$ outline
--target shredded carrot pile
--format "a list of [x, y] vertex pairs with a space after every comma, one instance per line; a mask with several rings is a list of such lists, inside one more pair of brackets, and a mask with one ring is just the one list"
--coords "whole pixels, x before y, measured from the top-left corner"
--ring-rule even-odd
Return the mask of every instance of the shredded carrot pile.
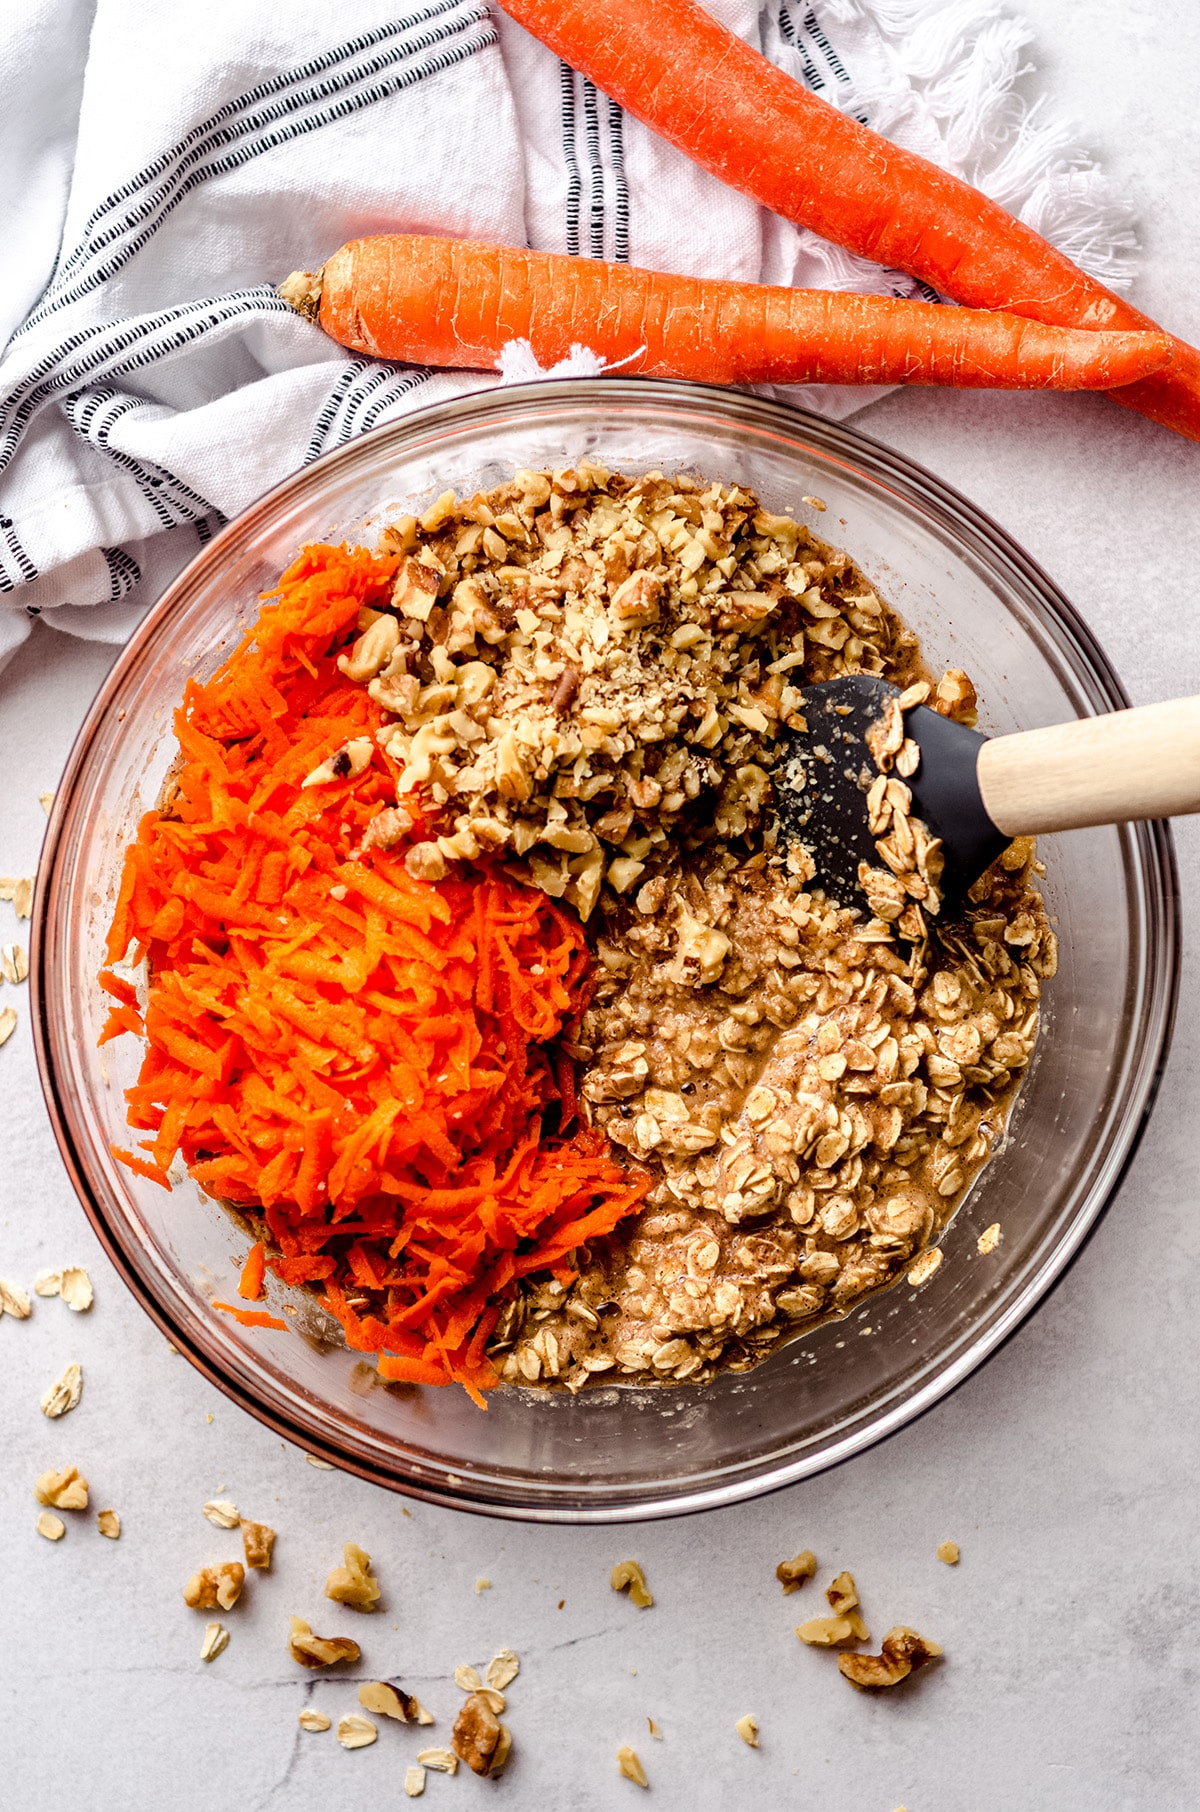
[[[209, 683], [190, 682], [175, 722], [182, 757], [166, 807], [146, 813], [127, 853], [107, 949], [108, 961], [146, 965], [145, 1016], [132, 983], [106, 969], [100, 983], [115, 1001], [102, 1040], [132, 1031], [147, 1044], [138, 1082], [127, 1092], [130, 1125], [151, 1135], [117, 1156], [163, 1186], [177, 1152], [206, 1192], [259, 1214], [272, 1249], [263, 1257], [283, 1282], [316, 1286], [355, 1349], [378, 1354], [382, 1376], [438, 1385], [457, 1380], [475, 1397], [496, 1379], [483, 1347], [518, 1278], [541, 1269], [569, 1279], [576, 1248], [608, 1231], [644, 1197], [649, 1179], [616, 1163], [605, 1139], [577, 1122], [571, 1061], [553, 1043], [573, 1030], [587, 1001], [589, 956], [580, 926], [544, 895], [492, 868], [432, 885], [408, 876], [401, 851], [359, 850], [371, 817], [395, 799], [396, 770], [378, 746], [362, 773], [302, 790], [302, 779], [348, 740], [373, 734], [382, 716], [363, 688], [342, 677], [335, 662], [364, 605], [383, 605], [395, 562], [359, 549], [309, 547], [287, 572], [254, 626]], [[243, 1298], [261, 1293], [261, 1266], [252, 1253], [240, 1287]]]

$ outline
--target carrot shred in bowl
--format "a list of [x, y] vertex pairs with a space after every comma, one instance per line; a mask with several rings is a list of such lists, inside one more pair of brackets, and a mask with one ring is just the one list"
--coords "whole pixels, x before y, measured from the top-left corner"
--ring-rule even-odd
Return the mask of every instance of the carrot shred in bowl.
[[[383, 713], [335, 664], [362, 606], [385, 603], [395, 561], [360, 549], [316, 545], [297, 558], [234, 653], [206, 684], [190, 681], [175, 721], [181, 756], [167, 805], [145, 814], [126, 854], [106, 959], [146, 966], [145, 1014], [130, 982], [105, 970], [100, 983], [115, 1001], [101, 1040], [132, 1031], [147, 1043], [138, 1081], [127, 1093], [130, 1125], [151, 1135], [120, 1159], [163, 1185], [177, 1152], [207, 1193], [261, 1214], [276, 1249], [264, 1256], [282, 1282], [316, 1287], [354, 1349], [377, 1354], [383, 1378], [433, 1384], [461, 1383], [478, 1402], [497, 1376], [483, 1348], [520, 1277], [546, 1268], [569, 1280], [575, 1248], [606, 1233], [646, 1195], [650, 1179], [615, 1162], [607, 1139], [577, 1122], [572, 1063], [554, 1041], [569, 1036], [587, 1003], [589, 958], [581, 927], [543, 894], [491, 867], [435, 884], [409, 876], [400, 853], [359, 847], [372, 816], [395, 799], [396, 768], [372, 740]], [[368, 736], [375, 750], [362, 772], [304, 789], [301, 783], [334, 750]], [[242, 1296], [259, 1294], [258, 1261], [244, 1274]]]

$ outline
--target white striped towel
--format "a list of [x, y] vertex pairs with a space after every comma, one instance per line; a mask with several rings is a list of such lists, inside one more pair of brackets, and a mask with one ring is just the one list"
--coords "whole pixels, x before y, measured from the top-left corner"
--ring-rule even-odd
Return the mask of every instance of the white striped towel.
[[[0, 663], [23, 641], [34, 617], [89, 638], [118, 642], [214, 528], [288, 473], [351, 437], [414, 408], [500, 380], [382, 363], [345, 353], [279, 301], [273, 287], [291, 268], [313, 266], [350, 236], [387, 229], [463, 235], [682, 272], [900, 294], [917, 292], [908, 279], [857, 260], [766, 213], [697, 169], [483, 1], [345, 0], [335, 10], [314, 0], [211, 0], [197, 9], [166, 0], [9, 0], [0, 32], [0, 143], [7, 180], [0, 201], [6, 259], [0, 316]], [[1026, 30], [991, 0], [810, 0], [710, 0], [719, 16], [821, 96], [993, 193], [1111, 284], [1129, 280], [1134, 248], [1126, 210], [1061, 129], [1019, 95]], [[811, 389], [793, 396], [844, 416], [879, 393]]]

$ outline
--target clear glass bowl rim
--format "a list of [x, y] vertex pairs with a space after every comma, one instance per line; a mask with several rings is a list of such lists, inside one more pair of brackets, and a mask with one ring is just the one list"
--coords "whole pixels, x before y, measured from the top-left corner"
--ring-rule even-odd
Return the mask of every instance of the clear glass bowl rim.
[[556, 380], [474, 393], [409, 414], [327, 454], [265, 493], [218, 533], [168, 587], [127, 643], [101, 687], [73, 744], [48, 824], [31, 925], [30, 980], [35, 1057], [54, 1135], [71, 1182], [102, 1246], [127, 1287], [174, 1347], [225, 1395], [273, 1431], [344, 1470], [425, 1501], [513, 1520], [573, 1523], [622, 1522], [700, 1512], [764, 1494], [845, 1462], [931, 1410], [1005, 1344], [1066, 1273], [1099, 1224], [1135, 1155], [1153, 1106], [1170, 1046], [1179, 989], [1180, 927], [1178, 875], [1170, 826], [1160, 820], [1135, 826], [1136, 872], [1141, 888], [1143, 958], [1136, 984], [1136, 1069], [1104, 1166], [1081, 1194], [1068, 1227], [1021, 1290], [952, 1362], [889, 1411], [825, 1451], [684, 1494], [610, 1505], [495, 1502], [464, 1485], [460, 1492], [361, 1461], [266, 1403], [210, 1355], [146, 1285], [133, 1252], [111, 1225], [55, 1068], [50, 1004], [56, 981], [47, 953], [57, 878], [56, 855], [75, 788], [128, 670], [145, 658], [197, 587], [236, 548], [248, 544], [275, 513], [320, 488], [329, 475], [368, 457], [385, 441], [401, 451], [408, 443], [552, 404], [594, 405], [599, 390], [612, 405], [696, 407], [721, 415], [730, 425], [803, 437], [820, 451], [851, 466], [930, 515], [1002, 575], [1015, 579], [1068, 650], [1075, 679], [1086, 685], [1098, 709], [1121, 709], [1130, 703], [1121, 682], [1083, 619], [1043, 569], [987, 514], [921, 465], [854, 428], [742, 392], [682, 382], [603, 378]]

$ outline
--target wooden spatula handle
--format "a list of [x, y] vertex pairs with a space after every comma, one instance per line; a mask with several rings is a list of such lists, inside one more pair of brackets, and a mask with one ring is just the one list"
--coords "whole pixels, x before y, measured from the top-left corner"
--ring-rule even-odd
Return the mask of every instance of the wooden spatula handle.
[[995, 826], [1009, 837], [1139, 819], [1165, 817], [1200, 812], [1200, 696], [1126, 710], [991, 739], [979, 750], [977, 776], [983, 803]]

